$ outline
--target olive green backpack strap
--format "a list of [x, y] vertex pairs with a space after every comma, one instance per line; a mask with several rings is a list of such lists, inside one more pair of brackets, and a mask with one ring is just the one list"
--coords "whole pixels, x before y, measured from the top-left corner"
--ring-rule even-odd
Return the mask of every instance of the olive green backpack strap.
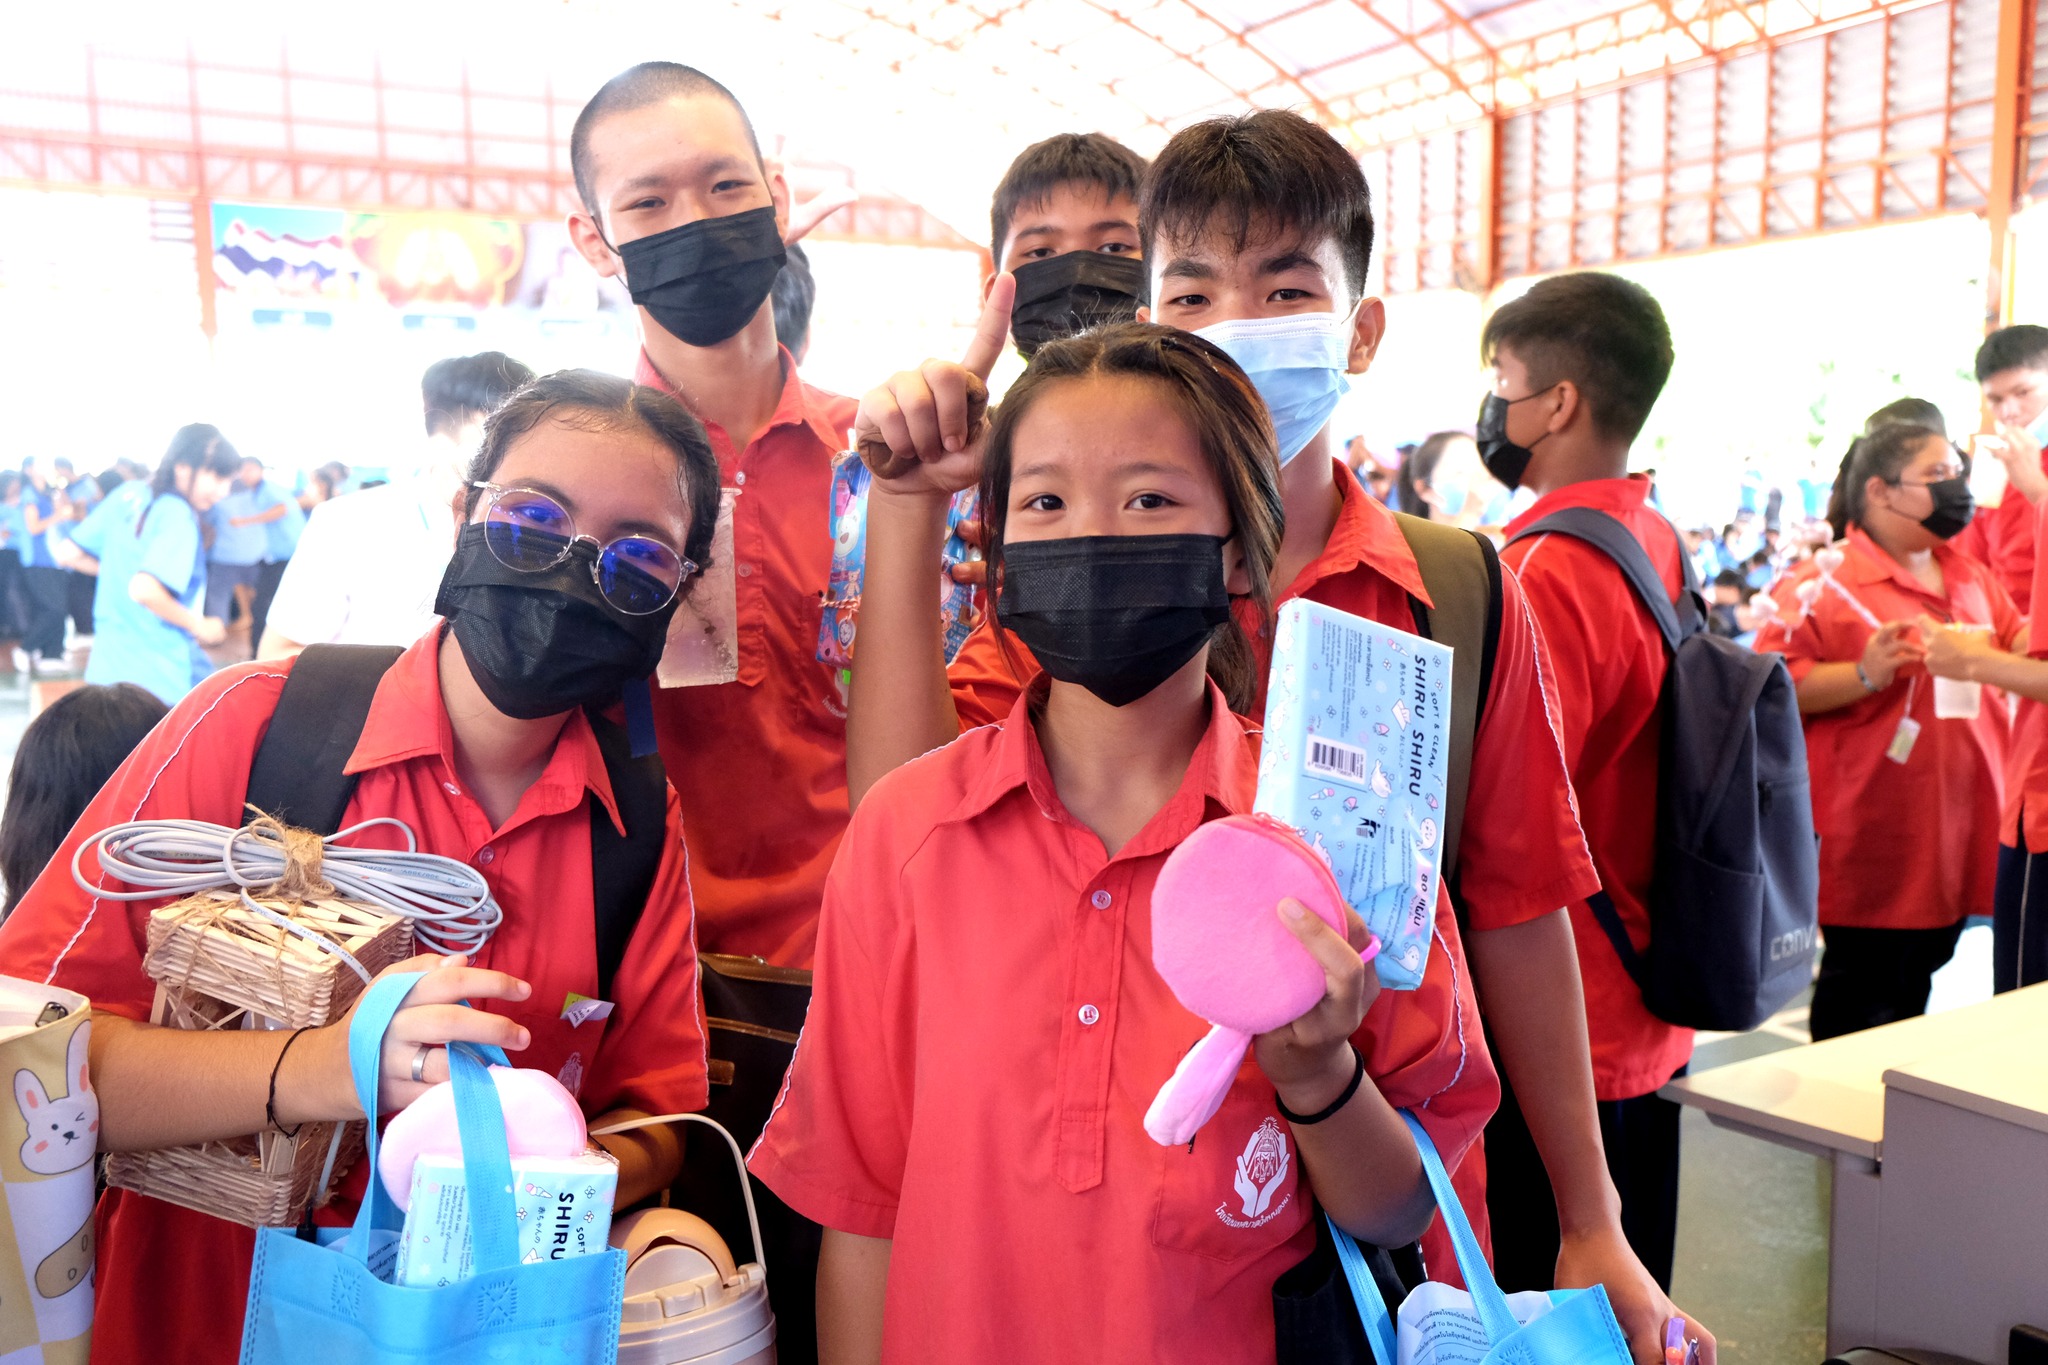
[[1393, 514], [1417, 562], [1421, 579], [1434, 607], [1411, 595], [1410, 604], [1417, 634], [1453, 649], [1452, 696], [1442, 862], [1455, 894], [1460, 840], [1470, 779], [1475, 738], [1489, 694], [1503, 616], [1502, 572], [1494, 544], [1484, 535], [1401, 513]]

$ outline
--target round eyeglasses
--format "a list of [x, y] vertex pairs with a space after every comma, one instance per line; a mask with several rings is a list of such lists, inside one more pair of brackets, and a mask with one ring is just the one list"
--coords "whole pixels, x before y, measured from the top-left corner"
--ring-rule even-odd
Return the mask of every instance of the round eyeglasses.
[[485, 544], [499, 562], [516, 571], [535, 574], [548, 571], [574, 554], [588, 561], [592, 579], [605, 602], [624, 615], [647, 615], [660, 611], [676, 598], [683, 584], [699, 567], [659, 540], [639, 535], [623, 536], [601, 545], [594, 537], [578, 535], [571, 515], [556, 499], [531, 489], [506, 487], [478, 481], [471, 486], [488, 496], [484, 527]]

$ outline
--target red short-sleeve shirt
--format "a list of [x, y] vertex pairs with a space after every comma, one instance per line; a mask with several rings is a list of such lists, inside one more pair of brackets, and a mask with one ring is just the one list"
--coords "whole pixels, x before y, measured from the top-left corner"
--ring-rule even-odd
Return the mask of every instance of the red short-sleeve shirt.
[[[2012, 742], [2006, 773], [2005, 805], [2001, 818], [2001, 843], [2031, 852], [2048, 851], [2048, 705], [2021, 697], [2017, 702]], [[2032, 567], [2031, 600], [2048, 601], [2048, 557], [2036, 557]], [[2029, 656], [2048, 660], [2048, 629], [2032, 629], [2029, 635]], [[2048, 500], [2038, 507], [2036, 517], [2048, 517]], [[2016, 493], [2007, 496], [2017, 501]]]
[[[813, 1006], [782, 1096], [750, 1164], [796, 1210], [839, 1231], [892, 1239], [883, 1350], [890, 1361], [1247, 1360], [1272, 1352], [1271, 1286], [1313, 1243], [1308, 1194], [1272, 1087], [1250, 1057], [1222, 1108], [1187, 1147], [1161, 1148], [1141, 1126], [1152, 1097], [1208, 1025], [1181, 1007], [1151, 964], [1151, 889], [1168, 852], [1205, 820], [1250, 809], [1257, 761], [1247, 733], [1212, 687], [1209, 724], [1178, 793], [1116, 857], [1060, 805], [1024, 698], [1005, 719], [889, 774], [860, 806], [827, 886]], [[1477, 1025], [1454, 920], [1445, 917], [1421, 988], [1380, 994], [1355, 1039], [1388, 1102], [1415, 1109], [1454, 1164], [1493, 1111], [1499, 1087]]]
[[[2010, 723], [2004, 695], [1986, 688], [1976, 720], [1936, 719], [1931, 676], [1912, 664], [1886, 689], [1843, 708], [1804, 717], [1816, 828], [1820, 838], [1820, 923], [1847, 927], [1942, 928], [1990, 910]], [[1933, 551], [1944, 575], [1945, 592], [1937, 595], [1918, 582], [1857, 527], [1840, 544], [1846, 558], [1831, 578], [1808, 566], [1773, 589], [1781, 614], [1758, 632], [1757, 650], [1782, 652], [1796, 682], [1822, 662], [1859, 662], [1875, 629], [1864, 613], [1880, 622], [1917, 619], [1923, 612], [1939, 620], [1987, 625], [2008, 648], [2026, 624], [1993, 571], [1972, 557], [1943, 546]], [[1904, 764], [1885, 756], [1908, 714], [1921, 728]]]
[[[1541, 642], [1515, 574], [1503, 569], [1503, 617], [1491, 686], [1474, 747], [1472, 774], [1462, 830], [1458, 876], [1466, 922], [1472, 930], [1497, 929], [1530, 921], [1590, 895], [1600, 885], [1577, 818], [1574, 797], [1549, 710], [1554, 705]], [[1336, 481], [1342, 499], [1338, 519], [1324, 550], [1280, 596], [1279, 602], [1301, 597], [1401, 629], [1414, 630], [1411, 596], [1432, 607], [1416, 562], [1393, 516], [1339, 463]], [[962, 728], [990, 723], [1008, 713], [1024, 683], [1039, 670], [1029, 652], [1014, 636], [999, 641], [992, 614], [970, 636], [948, 671]], [[1261, 632], [1256, 639], [1259, 692], [1253, 716], [1262, 714], [1271, 635]]]
[[[705, 424], [726, 487], [737, 493], [734, 514], [739, 670], [737, 682], [654, 691], [654, 710], [659, 746], [682, 809], [702, 945], [706, 951], [760, 956], [779, 966], [810, 967], [823, 882], [848, 819], [844, 696], [834, 671], [815, 657], [832, 551], [829, 506], [832, 455], [842, 447], [857, 404], [802, 383], [793, 359], [783, 350], [784, 392], [769, 425], [741, 451], [719, 425]], [[635, 375], [641, 384], [675, 392], [643, 352]]]
[[[668, 798], [668, 851], [611, 987], [616, 1008], [608, 1019], [573, 1026], [559, 1017], [569, 993], [597, 994], [588, 799], [619, 819], [601, 753], [581, 712], [570, 715], [546, 767], [503, 826], [495, 828], [461, 783], [437, 673], [439, 626], [402, 656], [380, 684], [347, 770], [361, 775], [343, 822], [390, 815], [412, 828], [421, 849], [465, 861], [484, 875], [506, 917], [475, 961], [532, 983], [527, 1003], [483, 1002], [529, 1029], [533, 1043], [513, 1061], [560, 1075], [592, 1116], [624, 1106], [658, 1114], [701, 1109], [708, 1095], [690, 902], [675, 798]], [[196, 688], [117, 770], [0, 932], [0, 972], [81, 991], [99, 1010], [146, 1020], [155, 988], [142, 969], [147, 916], [162, 901], [118, 902], [96, 898], [73, 882], [70, 863], [78, 845], [109, 826], [135, 819], [185, 818], [237, 826], [249, 768], [294, 661], [247, 664], [215, 674]], [[238, 1351], [253, 1237], [249, 1229], [124, 1191], [110, 1190], [101, 1202], [93, 1355], [100, 1361], [230, 1362]], [[352, 1220], [365, 1180], [360, 1165], [319, 1219], [335, 1224]], [[352, 839], [359, 847], [404, 847], [396, 831], [384, 826]]]
[[[1654, 865], [1662, 690], [1669, 660], [1661, 633], [1611, 558], [1583, 541], [1563, 535], [1541, 535], [1509, 545], [1502, 558], [1513, 567], [1543, 633], [1557, 710], [1558, 733], [1599, 879], [1640, 950], [1648, 941], [1647, 901]], [[1596, 1094], [1603, 1101], [1647, 1095], [1665, 1083], [1690, 1057], [1693, 1033], [1654, 1017], [1582, 898], [1570, 906], [1583, 981]], [[1505, 528], [1511, 537], [1563, 507], [1590, 507], [1617, 518], [1644, 547], [1674, 601], [1683, 582], [1682, 550], [1671, 524], [1647, 502], [1649, 480], [1639, 477], [1574, 483], [1541, 498]]]

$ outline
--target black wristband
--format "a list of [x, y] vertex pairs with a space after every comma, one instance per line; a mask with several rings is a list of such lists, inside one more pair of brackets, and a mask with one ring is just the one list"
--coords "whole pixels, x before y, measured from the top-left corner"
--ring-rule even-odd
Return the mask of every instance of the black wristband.
[[309, 1030], [299, 1027], [289, 1036], [275, 1059], [269, 1080], [266, 1103], [266, 1119], [270, 1128], [289, 1138], [295, 1138], [304, 1124], [287, 1129], [278, 1119], [275, 1113], [276, 1092], [278, 1076], [285, 1056], [301, 1034]]
[[1327, 1120], [1345, 1107], [1356, 1093], [1366, 1074], [1366, 1065], [1363, 1056], [1353, 1043], [1351, 1047], [1355, 1060], [1355, 1070], [1350, 1082], [1336, 1099], [1314, 1114], [1305, 1116], [1294, 1113], [1276, 1096], [1276, 1105], [1281, 1116], [1294, 1126], [1310, 1126]]

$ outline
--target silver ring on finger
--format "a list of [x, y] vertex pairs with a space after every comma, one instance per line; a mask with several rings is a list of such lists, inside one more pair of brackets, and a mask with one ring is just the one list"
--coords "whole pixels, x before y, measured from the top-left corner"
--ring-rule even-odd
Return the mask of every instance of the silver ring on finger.
[[424, 1044], [418, 1047], [412, 1060], [410, 1071], [411, 1080], [417, 1083], [423, 1083], [425, 1066], [436, 1047]]

